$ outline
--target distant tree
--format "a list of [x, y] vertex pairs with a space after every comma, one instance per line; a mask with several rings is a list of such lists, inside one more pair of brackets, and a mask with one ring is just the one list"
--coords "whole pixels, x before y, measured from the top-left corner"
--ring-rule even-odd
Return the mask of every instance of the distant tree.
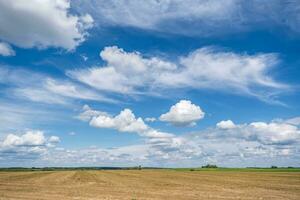
[[218, 168], [217, 165], [208, 164], [206, 165], [201, 167], [204, 168]]
[[141, 165], [139, 165], [138, 168], [140, 171], [142, 169]]
[[279, 168], [276, 166], [271, 166], [272, 170], [273, 169]]

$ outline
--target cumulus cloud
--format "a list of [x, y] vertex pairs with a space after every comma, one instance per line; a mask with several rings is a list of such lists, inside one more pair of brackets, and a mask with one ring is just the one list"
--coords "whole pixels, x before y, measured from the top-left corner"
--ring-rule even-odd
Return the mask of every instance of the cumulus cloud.
[[7, 147], [29, 146], [44, 146], [49, 143], [56, 143], [60, 142], [60, 141], [59, 137], [55, 136], [50, 136], [49, 138], [45, 137], [44, 132], [42, 131], [28, 131], [22, 135], [10, 134], [7, 135], [3, 141], [1, 141], [0, 145], [2, 148]]
[[252, 131], [249, 137], [254, 137], [261, 142], [267, 144], [288, 144], [293, 143], [299, 140], [300, 138], [300, 129], [295, 126], [289, 124], [281, 123], [273, 123], [257, 122], [253, 122], [247, 127]]
[[236, 127], [236, 125], [230, 120], [224, 120], [219, 122], [215, 125], [219, 128], [222, 129], [232, 129]]
[[142, 136], [149, 137], [171, 137], [174, 135], [167, 133], [161, 132], [153, 129], [144, 123], [143, 119], [139, 117], [137, 119], [136, 117], [130, 109], [126, 109], [122, 110], [119, 114], [113, 117], [104, 112], [92, 110], [90, 107], [86, 106], [84, 108], [84, 112], [79, 115], [79, 118], [84, 120], [88, 120], [90, 125], [99, 128], [106, 128], [115, 129], [121, 132], [127, 132], [136, 133]]
[[2, 157], [6, 159], [10, 159], [14, 160], [32, 158], [36, 159], [38, 157], [47, 152], [48, 149], [55, 146], [56, 143], [60, 142], [60, 138], [56, 136], [46, 137], [42, 131], [27, 131], [23, 134], [22, 135], [14, 134], [9, 134], [2, 140], [0, 140], [0, 158]]
[[44, 136], [44, 133], [40, 131], [32, 132], [33, 131], [29, 131], [24, 134], [25, 135], [18, 136], [14, 134], [9, 134], [4, 140], [1, 145], [2, 147], [13, 146], [38, 146], [45, 145], [46, 140]]
[[211, 89], [240, 94], [253, 96], [262, 100], [275, 103], [271, 95], [276, 91], [277, 93], [289, 88], [289, 86], [278, 82], [273, 79], [270, 74], [270, 70], [277, 65], [279, 61], [276, 54], [259, 54], [253, 55], [241, 54], [225, 51], [212, 47], [205, 47], [194, 51], [185, 56], [179, 57], [178, 62], [174, 63], [158, 57], [144, 57], [138, 52], [126, 52], [122, 49], [115, 46], [104, 48], [100, 53], [100, 57], [108, 64], [104, 66], [85, 69], [72, 70], [67, 72], [69, 76], [96, 89], [115, 93], [128, 94], [160, 93], [167, 89]]
[[60, 47], [69, 50], [73, 49], [86, 39], [87, 34], [86, 30], [92, 26], [93, 22], [93, 18], [89, 14], [84, 14], [80, 16], [70, 13], [70, 0], [46, 0], [42, 1], [36, 0], [30, 0], [26, 1], [20, 0], [10, 1], [0, 0], [0, 39], [4, 41], [19, 47], [26, 48], [39, 47], [37, 48]]
[[164, 114], [161, 115], [159, 119], [162, 121], [168, 122], [174, 125], [178, 126], [195, 125], [196, 121], [197, 121], [203, 118], [205, 114], [200, 107], [187, 100], [180, 100], [179, 102], [172, 106], [168, 112]]
[[13, 56], [15, 55], [15, 51], [13, 50], [9, 44], [2, 42], [0, 42], [0, 55], [5, 56]]
[[136, 132], [141, 133], [147, 130], [148, 128], [141, 118], [136, 118], [135, 116], [130, 109], [124, 109], [124, 110], [120, 112], [120, 114], [112, 118], [112, 117], [101, 115], [95, 117], [90, 121], [90, 125], [101, 128], [113, 128], [119, 130], [117, 131], [126, 132]]
[[252, 0], [247, 1], [239, 0], [225, 0], [221, 3], [217, 0], [212, 0], [208, 1], [204, 0], [181, 0], [163, 1], [149, 0], [145, 2], [141, 2], [137, 0], [113, 0], [108, 3], [104, 0], [93, 0], [88, 2], [81, 0], [73, 2], [74, 8], [80, 12], [90, 12], [96, 20], [99, 26], [127, 26], [167, 33], [199, 36], [202, 37], [223, 35], [227, 33], [243, 32], [253, 30], [267, 30], [275, 27], [276, 28], [286, 29], [299, 34], [299, 5], [297, 0], [292, 0], [284, 3], [278, 0], [270, 1], [262, 0], [264, 1]]
[[[202, 147], [202, 153], [201, 158], [207, 160], [211, 159], [218, 163], [229, 163], [226, 165], [251, 166], [254, 162], [259, 166], [267, 166], [272, 164], [270, 163], [280, 163], [281, 166], [296, 165], [292, 163], [298, 162], [299, 157], [296, 152], [299, 152], [300, 132], [299, 127], [283, 122], [289, 120], [284, 120], [280, 122], [274, 120], [270, 122], [253, 122], [242, 124], [236, 124], [228, 119], [227, 121], [223, 121], [215, 128], [211, 127], [198, 132], [185, 135], [185, 139], [192, 141]], [[242, 160], [243, 164], [239, 164]], [[291, 164], [287, 164], [288, 161]]]
[[208, 129], [204, 135], [208, 137], [214, 138], [218, 137], [225, 138], [229, 138], [240, 139], [248, 141], [255, 141], [265, 145], [288, 145], [299, 142], [300, 138], [300, 130], [297, 126], [283, 122], [279, 122], [273, 121], [269, 123], [263, 122], [254, 122], [243, 124], [235, 124], [230, 120], [222, 121], [216, 124], [217, 129]]

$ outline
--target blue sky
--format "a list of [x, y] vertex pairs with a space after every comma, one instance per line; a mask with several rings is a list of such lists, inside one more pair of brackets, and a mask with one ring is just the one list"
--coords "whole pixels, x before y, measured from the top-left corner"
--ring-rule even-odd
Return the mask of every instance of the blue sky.
[[227, 0], [222, 4], [218, 1], [187, 0], [141, 2], [136, 0], [124, 1], [109, 1], [29, 0], [26, 4], [21, 0], [9, 2], [0, 0], [0, 166], [132, 166], [136, 165], [168, 167], [195, 167], [210, 163], [228, 167], [263, 166], [277, 165], [282, 166], [300, 166], [299, 151], [300, 133], [299, 78], [300, 26], [299, 2]]

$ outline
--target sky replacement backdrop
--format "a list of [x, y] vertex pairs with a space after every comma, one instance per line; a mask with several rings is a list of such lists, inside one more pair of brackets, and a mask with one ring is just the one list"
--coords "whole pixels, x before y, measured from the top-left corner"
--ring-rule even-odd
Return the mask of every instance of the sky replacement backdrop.
[[296, 0], [225, 0], [221, 2], [217, 0], [89, 0], [16, 0], [12, 1], [0, 0], [0, 167], [19, 166], [124, 166], [195, 167], [210, 163], [230, 167], [261, 166], [300, 166], [300, 2]]

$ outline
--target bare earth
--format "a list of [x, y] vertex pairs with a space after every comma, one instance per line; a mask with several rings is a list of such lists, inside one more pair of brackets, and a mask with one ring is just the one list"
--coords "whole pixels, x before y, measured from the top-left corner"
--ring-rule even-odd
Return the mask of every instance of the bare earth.
[[111, 199], [167, 199], [171, 200], [180, 199], [184, 200], [191, 199], [243, 199], [248, 200], [273, 199], [287, 200], [289, 199], [300, 200], [300, 172], [216, 172], [194, 171], [154, 170], [120, 170], [104, 171], [64, 171], [42, 172], [0, 172], [0, 200], [10, 200], [14, 199], [31, 200], [67, 200], [71, 199], [78, 200]]

